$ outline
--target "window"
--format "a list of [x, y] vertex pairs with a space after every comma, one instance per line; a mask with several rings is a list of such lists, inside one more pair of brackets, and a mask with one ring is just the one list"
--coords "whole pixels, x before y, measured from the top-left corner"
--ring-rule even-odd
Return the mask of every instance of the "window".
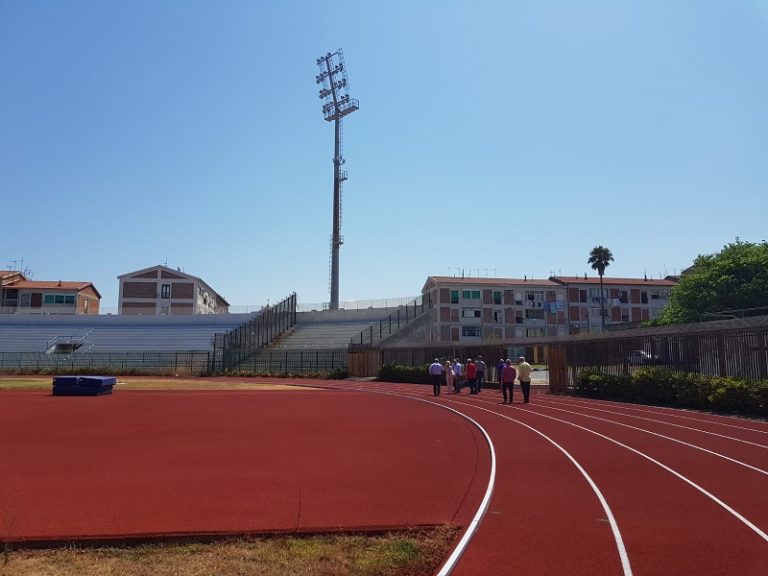
[[502, 292], [500, 291], [494, 291], [493, 294], [493, 303], [496, 304], [501, 304], [502, 302]]
[[450, 303], [455, 304], [459, 302], [459, 291], [457, 290], [451, 290], [450, 293]]
[[531, 319], [539, 319], [544, 320], [544, 309], [526, 309], [525, 314], [526, 318]]
[[652, 291], [651, 290], [650, 295], [651, 299], [658, 300], [660, 297], [660, 291], [656, 290]]
[[469, 290], [463, 290], [462, 293], [462, 298], [467, 299], [469, 299], [471, 294], [471, 291]]
[[621, 322], [629, 322], [629, 314], [627, 313], [622, 313], [621, 316]]
[[544, 300], [544, 292], [542, 291], [529, 292], [531, 291], [527, 292], [527, 298], [529, 301], [540, 302]]
[[170, 313], [170, 306], [164, 305], [165, 306], [161, 306], [161, 310], [160, 311], [161, 315], [169, 315]]
[[543, 328], [527, 328], [526, 331], [526, 336], [529, 337], [541, 337], [545, 336], [545, 329]]
[[481, 311], [478, 309], [462, 309], [461, 314], [462, 318], [480, 318], [481, 316]]
[[587, 291], [585, 290], [579, 290], [579, 302], [584, 303], [588, 302], [587, 301]]
[[493, 313], [493, 322], [496, 323], [502, 323], [503, 321], [503, 312], [500, 310], [494, 310]]
[[73, 304], [75, 303], [75, 299], [74, 295], [56, 294], [45, 294], [43, 302], [47, 305], [60, 305]]
[[166, 299], [170, 299], [171, 295], [171, 285], [169, 284], [163, 284], [161, 287], [161, 298]]
[[626, 290], [623, 290], [619, 291], [619, 299], [620, 303], [625, 304], [629, 303], [628, 302], [628, 293]]
[[516, 291], [514, 296], [514, 300], [516, 305], [522, 305], [523, 301], [523, 293], [521, 292]]
[[641, 299], [641, 303], [646, 304], [648, 303], [648, 293], [645, 291], [644, 291], [640, 293]]
[[462, 326], [462, 336], [473, 337], [481, 337], [481, 328], [478, 326]]

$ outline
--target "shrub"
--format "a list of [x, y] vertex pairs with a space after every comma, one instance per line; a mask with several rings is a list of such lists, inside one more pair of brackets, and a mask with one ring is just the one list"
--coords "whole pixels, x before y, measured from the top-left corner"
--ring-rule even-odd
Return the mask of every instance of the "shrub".
[[615, 375], [591, 371], [584, 371], [578, 374], [574, 386], [575, 395], [593, 398], [597, 398], [710, 410], [717, 412], [768, 417], [768, 380], [754, 381], [730, 377], [715, 377], [692, 373], [674, 372], [665, 368], [649, 367], [636, 370], [633, 374]]
[[723, 412], [744, 413], [751, 413], [752, 396], [750, 393], [750, 386], [747, 381], [734, 378], [724, 377], [715, 377], [710, 380], [709, 392], [707, 396], [709, 403], [715, 410]]
[[413, 383], [421, 383], [426, 384], [430, 383], [427, 365], [419, 366], [405, 366], [393, 364], [384, 364], [380, 370], [377, 378], [379, 381]]

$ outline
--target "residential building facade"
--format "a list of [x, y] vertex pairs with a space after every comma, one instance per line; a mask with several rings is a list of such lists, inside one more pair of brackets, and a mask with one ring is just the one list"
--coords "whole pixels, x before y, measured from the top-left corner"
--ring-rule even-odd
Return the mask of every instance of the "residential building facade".
[[11, 271], [0, 272], [0, 313], [12, 314], [99, 314], [101, 295], [92, 283], [88, 282], [56, 281], [36, 281], [28, 280], [21, 272]]
[[422, 296], [432, 302], [430, 314], [430, 341], [476, 344], [557, 337], [583, 332], [597, 331], [602, 328], [601, 312], [605, 309], [606, 325], [634, 323], [654, 319], [669, 301], [671, 290], [676, 283], [672, 278], [662, 280], [603, 277], [603, 303], [601, 307], [600, 278], [552, 276], [548, 279], [480, 278], [462, 278], [439, 276], [429, 276], [422, 290]]
[[229, 303], [200, 278], [185, 273], [180, 270], [174, 270], [163, 265], [159, 265], [119, 276], [119, 315], [171, 315], [194, 314], [226, 314], [229, 310]]
[[634, 324], [657, 318], [669, 301], [671, 290], [678, 283], [672, 278], [661, 279], [635, 278], [603, 278], [602, 305], [601, 303], [600, 277], [567, 277], [559, 276], [550, 278], [567, 289], [569, 334], [598, 331], [602, 324], [601, 314], [604, 309], [606, 326], [621, 324]]
[[568, 335], [566, 288], [551, 280], [496, 278], [461, 278], [437, 276], [429, 276], [422, 290], [422, 297], [431, 299], [433, 307], [431, 311], [431, 340], [472, 344], [509, 341], [514, 339], [537, 338]]

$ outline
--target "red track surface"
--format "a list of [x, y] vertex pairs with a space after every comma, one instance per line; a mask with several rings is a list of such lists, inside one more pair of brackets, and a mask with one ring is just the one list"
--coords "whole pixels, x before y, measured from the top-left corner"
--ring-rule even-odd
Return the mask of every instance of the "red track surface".
[[480, 433], [467, 421], [451, 413], [405, 399], [325, 390], [293, 392], [121, 392], [101, 397], [54, 397], [39, 393], [4, 393], [0, 395], [0, 455], [0, 539], [44, 541], [78, 538], [142, 537], [160, 535], [243, 533], [274, 531], [366, 530], [451, 523], [467, 524], [486, 485], [488, 450]]
[[533, 394], [532, 404], [499, 405], [499, 392], [432, 398], [430, 386], [343, 382], [328, 384], [336, 390], [295, 393], [262, 392], [172, 393], [118, 391], [110, 398], [55, 398], [38, 393], [4, 393], [0, 395], [0, 539], [94, 537], [167, 533], [209, 533], [380, 528], [453, 522], [467, 527], [482, 500], [490, 470], [489, 448], [475, 427], [440, 404], [472, 417], [487, 431], [495, 448], [497, 471], [490, 505], [453, 574], [510, 574], [763, 575], [768, 561], [768, 433], [767, 423], [665, 409]]

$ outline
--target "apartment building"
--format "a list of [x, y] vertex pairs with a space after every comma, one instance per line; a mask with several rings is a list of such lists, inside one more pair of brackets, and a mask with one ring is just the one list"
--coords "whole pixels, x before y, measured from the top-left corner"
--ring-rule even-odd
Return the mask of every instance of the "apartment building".
[[119, 315], [170, 315], [193, 314], [226, 314], [229, 310], [229, 303], [200, 278], [162, 265], [158, 265], [119, 276]]
[[661, 279], [635, 278], [616, 278], [604, 277], [602, 295], [603, 305], [601, 306], [600, 277], [571, 277], [559, 276], [550, 278], [567, 289], [569, 334], [599, 330], [602, 324], [601, 315], [604, 308], [606, 325], [638, 323], [656, 318], [668, 303], [672, 289], [678, 282], [672, 277]]
[[552, 280], [499, 278], [460, 278], [440, 276], [429, 276], [422, 290], [423, 298], [431, 298], [433, 305], [431, 313], [431, 340], [460, 342], [469, 344], [499, 342], [522, 338], [540, 338], [548, 336], [563, 336], [568, 334], [566, 287]]
[[29, 280], [19, 271], [3, 271], [0, 275], [0, 313], [15, 314], [99, 314], [101, 295], [92, 283], [88, 282], [56, 281], [35, 281]]
[[[422, 289], [423, 298], [432, 300], [433, 308], [430, 313], [430, 341], [472, 343], [506, 342], [516, 339], [537, 339], [600, 330], [602, 325], [601, 316], [600, 278], [554, 276], [547, 279], [483, 278], [461, 278], [441, 276], [429, 276]], [[668, 302], [672, 287], [676, 284], [674, 279], [659, 280], [603, 277], [603, 291], [606, 325], [638, 322], [655, 318]]]

